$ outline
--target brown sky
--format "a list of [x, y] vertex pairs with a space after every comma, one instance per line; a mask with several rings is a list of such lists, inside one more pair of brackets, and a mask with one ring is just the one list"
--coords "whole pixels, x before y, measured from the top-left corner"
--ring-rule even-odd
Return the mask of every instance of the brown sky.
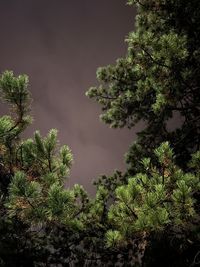
[[91, 86], [96, 85], [96, 71], [97, 67], [113, 63], [119, 57], [125, 55], [126, 50], [125, 37], [133, 28], [135, 12], [133, 8], [126, 6], [126, 0], [0, 0], [0, 72], [7, 69], [12, 70], [17, 74], [22, 73], [28, 74], [30, 78], [30, 89], [34, 99], [33, 106], [34, 123], [28, 132], [30, 137], [35, 129], [40, 129], [42, 134], [46, 134], [50, 128], [58, 128], [60, 143], [69, 145], [73, 152], [75, 162], [71, 172], [69, 185], [79, 182], [92, 192], [91, 182], [100, 174], [111, 174], [114, 169], [124, 169], [123, 157], [131, 141], [135, 139], [134, 130], [113, 130], [99, 121], [100, 106], [85, 96], [85, 91]]

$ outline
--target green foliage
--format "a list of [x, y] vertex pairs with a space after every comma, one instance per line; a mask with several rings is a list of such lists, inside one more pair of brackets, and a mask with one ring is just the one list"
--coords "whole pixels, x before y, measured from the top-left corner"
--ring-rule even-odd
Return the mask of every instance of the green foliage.
[[[76, 185], [72, 188], [65, 188], [65, 180], [68, 176], [73, 160], [72, 154], [67, 145], [59, 146], [56, 129], [50, 130], [46, 137], [42, 137], [39, 131], [35, 132], [33, 138], [22, 140], [20, 135], [31, 122], [30, 109], [31, 97], [28, 88], [28, 77], [24, 75], [15, 76], [8, 70], [0, 76], [0, 91], [2, 100], [10, 106], [10, 114], [0, 118], [0, 262], [1, 266], [13, 266], [9, 256], [13, 255], [17, 266], [118, 266], [119, 262], [123, 266], [193, 266], [197, 264], [200, 241], [200, 218], [199, 213], [200, 197], [200, 97], [199, 93], [200, 75], [200, 41], [198, 37], [200, 33], [200, 2], [196, 0], [187, 1], [179, 0], [129, 0], [128, 5], [136, 5], [137, 11], [135, 30], [126, 37], [128, 47], [126, 56], [117, 60], [115, 65], [100, 67], [97, 71], [98, 86], [90, 88], [86, 94], [97, 101], [102, 107], [101, 119], [112, 127], [133, 127], [139, 122], [143, 122], [143, 128], [125, 156], [129, 168], [124, 175], [118, 171], [108, 177], [103, 175], [95, 182], [97, 189], [95, 197], [90, 199], [82, 186]], [[177, 123], [175, 115], [182, 119]], [[172, 122], [176, 123], [175, 127], [169, 127]]]
[[48, 179], [48, 173], [52, 173], [57, 176], [58, 180], [64, 177], [68, 176], [69, 172], [73, 159], [70, 149], [65, 145], [58, 150], [57, 142], [57, 131], [52, 128], [46, 138], [42, 138], [39, 132], [40, 131], [36, 131], [34, 135], [34, 139], [28, 139], [21, 143], [20, 147], [21, 153], [19, 159], [21, 163], [30, 175], [37, 176], [44, 176]]
[[[165, 227], [170, 226], [172, 231], [178, 227], [182, 228], [187, 228], [189, 222], [199, 220], [198, 210], [195, 206], [195, 202], [194, 195], [200, 191], [200, 178], [192, 173], [185, 173], [173, 163], [173, 152], [167, 143], [163, 143], [155, 151], [155, 153], [158, 158], [158, 167], [152, 166], [144, 173], [139, 173], [134, 177], [129, 179], [128, 184], [121, 186], [116, 189], [116, 202], [112, 205], [108, 215], [112, 224], [120, 230], [121, 235], [129, 236], [135, 232], [150, 231], [160, 231]], [[146, 168], [147, 161], [149, 165], [149, 159], [143, 159]]]
[[[108, 212], [107, 225], [111, 224], [105, 236], [108, 246], [121, 247], [140, 239], [140, 244], [137, 251], [144, 260], [138, 263], [143, 266], [188, 266], [189, 261], [192, 267], [198, 254], [197, 248], [199, 243], [199, 185], [200, 171], [199, 167], [200, 131], [200, 104], [199, 85], [200, 43], [197, 37], [200, 33], [200, 2], [196, 0], [189, 1], [157, 0], [129, 0], [128, 5], [136, 5], [137, 11], [135, 30], [129, 34], [126, 40], [128, 47], [126, 56], [117, 60], [116, 64], [105, 67], [100, 67], [97, 71], [98, 86], [90, 88], [85, 95], [96, 100], [102, 107], [101, 119], [112, 127], [132, 127], [143, 121], [143, 129], [138, 132], [137, 140], [132, 144], [126, 156], [128, 167], [127, 171], [120, 180], [115, 177], [103, 177], [96, 183], [114, 190], [109, 195], [113, 202]], [[173, 123], [175, 127], [170, 127]]]
[[120, 232], [115, 230], [114, 231], [110, 230], [106, 233], [107, 245], [108, 247], [118, 245], [123, 239], [123, 238]]
[[[154, 148], [160, 145], [160, 143], [168, 140], [175, 151], [176, 155], [176, 161], [181, 167], [185, 168], [192, 152], [199, 148], [199, 133], [200, 129], [199, 120], [200, 116], [199, 79], [199, 65], [200, 61], [199, 52], [199, 40], [194, 36], [199, 36], [199, 23], [200, 7], [199, 2], [195, 0], [189, 1], [172, 1], [148, 0], [132, 1], [128, 1], [129, 5], [137, 5], [137, 13], [134, 33], [132, 31], [126, 39], [128, 46], [128, 50], [126, 56], [117, 60], [116, 64], [105, 67], [100, 67], [97, 71], [97, 78], [99, 82], [99, 86], [93, 87], [86, 93], [90, 98], [94, 98], [102, 107], [101, 119], [112, 127], [122, 127], [126, 126], [130, 128], [134, 126], [140, 121], [145, 122], [144, 128], [138, 135], [137, 142], [131, 147], [127, 157], [131, 175], [135, 173], [141, 165], [136, 163], [138, 155], [141, 152], [145, 158], [151, 155]], [[175, 113], [182, 119], [177, 123], [175, 128], [170, 129], [168, 125]], [[137, 144], [141, 147], [139, 152], [135, 153], [138, 148]]]
[[[11, 109], [11, 115], [0, 117], [0, 212], [3, 214], [0, 221], [0, 232], [5, 233], [5, 241], [0, 237], [0, 247], [5, 247], [0, 253], [0, 264], [4, 266], [14, 266], [9, 257], [9, 253], [4, 243], [7, 242], [11, 248], [16, 241], [16, 239], [21, 241], [19, 248], [13, 249], [13, 255], [18, 255], [20, 259], [15, 262], [21, 266], [44, 266], [43, 264], [51, 261], [53, 257], [58, 261], [60, 257], [52, 252], [57, 251], [56, 245], [59, 239], [63, 241], [63, 231], [66, 232], [67, 238], [65, 241], [68, 246], [68, 242], [77, 242], [76, 240], [80, 238], [78, 233], [84, 230], [84, 222], [81, 218], [82, 214], [87, 208], [89, 200], [87, 194], [81, 186], [76, 185], [71, 189], [65, 189], [65, 178], [69, 177], [69, 173], [73, 160], [71, 150], [65, 145], [60, 147], [57, 138], [57, 129], [50, 130], [46, 137], [42, 137], [39, 131], [35, 131], [33, 139], [21, 140], [20, 135], [31, 121], [29, 114], [31, 98], [28, 89], [28, 78], [25, 74], [15, 77], [12, 72], [6, 71], [0, 76], [0, 84], [2, 100], [8, 103]], [[58, 231], [58, 236], [51, 236], [51, 242], [48, 238], [49, 232]], [[15, 238], [13, 235], [15, 223], [19, 229]], [[66, 257], [73, 257], [72, 249], [68, 247], [69, 252]], [[74, 241], [74, 235], [78, 235]], [[24, 257], [27, 252], [28, 258]]]
[[22, 114], [28, 111], [28, 105], [30, 101], [30, 93], [27, 89], [29, 81], [27, 75], [19, 75], [18, 77], [14, 77], [13, 72], [11, 71], [5, 71], [1, 77], [0, 84], [2, 99], [7, 102], [12, 106], [18, 107]]
[[9, 71], [5, 71], [2, 75], [0, 81], [0, 87], [1, 99], [6, 102], [10, 105], [10, 109], [12, 113], [14, 118], [14, 122], [7, 131], [2, 133], [4, 136], [10, 133], [13, 129], [17, 130], [18, 129], [17, 133], [20, 133], [31, 121], [31, 117], [27, 114], [30, 110], [30, 104], [31, 100], [30, 93], [28, 89], [28, 79], [27, 75], [19, 75], [18, 77], [14, 77], [13, 72]]
[[52, 221], [56, 221], [60, 223], [77, 227], [82, 227], [80, 222], [76, 221], [76, 216], [82, 212], [82, 208], [83, 202], [87, 195], [84, 190], [77, 186], [70, 190], [64, 188], [64, 177], [68, 175], [72, 160], [72, 155], [70, 150], [66, 145], [58, 149], [57, 135], [57, 131], [53, 129], [49, 133], [44, 139], [37, 130], [34, 135], [34, 139], [29, 139], [21, 143], [18, 147], [21, 151], [19, 159], [21, 169], [23, 169], [23, 172], [16, 172], [9, 186], [9, 197], [7, 205], [10, 216], [17, 216], [28, 223], [34, 224], [43, 223], [45, 224]]

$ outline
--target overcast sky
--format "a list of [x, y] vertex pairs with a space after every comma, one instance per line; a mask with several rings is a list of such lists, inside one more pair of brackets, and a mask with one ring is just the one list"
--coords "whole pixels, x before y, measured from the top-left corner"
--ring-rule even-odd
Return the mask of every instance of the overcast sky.
[[[27, 131], [27, 136], [32, 136], [33, 131], [39, 129], [44, 136], [52, 128], [57, 128], [59, 132], [59, 139], [61, 144], [68, 144], [72, 150], [74, 157], [74, 164], [71, 172], [69, 184], [82, 183], [88, 191], [92, 192], [91, 182], [100, 174], [111, 174], [114, 169], [124, 170], [124, 154], [128, 149], [129, 145], [135, 138], [134, 130], [121, 129], [123, 130], [111, 129], [99, 121], [100, 106], [92, 100], [88, 99], [85, 95], [87, 89], [96, 84], [96, 67], [114, 63], [116, 59], [125, 55], [126, 51], [125, 37], [133, 29], [135, 12], [133, 8], [126, 6], [126, 0], [0, 0], [0, 72], [7, 69], [12, 70], [17, 74], [24, 73], [28, 74], [30, 79], [30, 89], [34, 100], [32, 106], [32, 113], [34, 117], [34, 125]], [[3, 106], [0, 113], [4, 112]]]

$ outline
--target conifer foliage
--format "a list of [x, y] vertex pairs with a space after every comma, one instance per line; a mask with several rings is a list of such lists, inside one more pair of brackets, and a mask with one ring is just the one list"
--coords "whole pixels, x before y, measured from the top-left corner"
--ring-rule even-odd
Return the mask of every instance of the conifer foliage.
[[117, 60], [115, 65], [110, 65], [98, 68], [97, 73], [99, 85], [88, 90], [87, 95], [97, 101], [102, 107], [101, 119], [112, 127], [117, 128], [125, 127], [132, 128], [139, 122], [143, 121], [143, 129], [138, 133], [138, 137], [131, 146], [126, 156], [128, 168], [124, 177], [124, 181], [117, 186], [117, 179], [100, 179], [99, 183], [104, 184], [106, 189], [111, 183], [115, 188], [115, 200], [108, 212], [108, 220], [112, 226], [105, 234], [108, 246], [126, 246], [138, 238], [141, 242], [137, 252], [141, 255], [139, 264], [146, 266], [194, 266], [198, 263], [199, 229], [199, 174], [200, 124], [200, 93], [199, 83], [200, 75], [199, 71], [200, 61], [199, 55], [200, 29], [200, 2], [196, 0], [185, 1], [159, 0], [129, 0], [127, 4], [137, 6], [135, 29], [126, 39], [128, 50], [126, 56]]
[[[72, 155], [70, 149], [66, 145], [59, 147], [57, 136], [57, 130], [53, 129], [43, 138], [38, 130], [35, 133], [33, 139], [23, 140], [20, 135], [31, 122], [31, 116], [29, 115], [31, 99], [30, 93], [28, 89], [28, 78], [25, 74], [15, 77], [12, 72], [6, 71], [0, 76], [0, 84], [2, 100], [8, 103], [10, 107], [10, 115], [1, 117], [0, 122], [0, 161], [1, 167], [0, 171], [1, 177], [0, 183], [1, 205], [1, 214], [0, 229], [1, 233], [0, 242], [0, 257], [2, 266], [38, 266], [38, 264], [50, 263], [55, 253], [58, 253], [54, 245], [56, 236], [52, 236], [51, 232], [57, 231], [61, 234], [62, 225], [66, 226], [66, 243], [73, 239], [72, 231], [78, 231], [84, 226], [78, 218], [84, 210], [88, 199], [87, 194], [81, 186], [76, 185], [71, 190], [64, 187], [65, 180], [68, 176], [72, 161]], [[10, 258], [10, 255], [15, 255], [16, 260]], [[69, 252], [65, 259], [70, 256]], [[16, 232], [14, 227], [18, 227]], [[6, 249], [7, 243], [10, 244]], [[48, 239], [50, 234], [51, 240]]]
[[[157, 146], [163, 141], [169, 141], [175, 152], [180, 164], [185, 167], [191, 152], [199, 149], [200, 114], [199, 105], [200, 100], [199, 89], [199, 66], [200, 62], [199, 53], [199, 40], [200, 27], [199, 23], [200, 9], [199, 1], [195, 0], [186, 1], [160, 0], [130, 0], [128, 3], [137, 7], [137, 13], [135, 26], [135, 30], [129, 34], [126, 40], [128, 47], [128, 51], [126, 57], [118, 59], [115, 65], [111, 65], [99, 68], [97, 72], [97, 77], [100, 83], [99, 87], [93, 87], [86, 93], [89, 97], [93, 98], [102, 105], [103, 113], [101, 117], [103, 121], [113, 127], [132, 127], [142, 120], [146, 126], [144, 130], [140, 132], [137, 142], [133, 146], [128, 157], [128, 162], [134, 170], [135, 163], [134, 155], [143, 153], [144, 156], [151, 155], [151, 150]], [[174, 115], [180, 117], [180, 123], [171, 131], [169, 127], [169, 122]]]
[[116, 64], [99, 68], [97, 72], [99, 86], [90, 88], [87, 93], [89, 97], [95, 99], [102, 107], [101, 119], [112, 127], [124, 127], [133, 128], [139, 121], [143, 122], [143, 127], [126, 155], [127, 169], [125, 173], [117, 171], [108, 177], [103, 175], [95, 182], [97, 190], [94, 198], [89, 198], [87, 193], [80, 184], [70, 188], [65, 188], [65, 181], [68, 177], [73, 160], [72, 154], [68, 146], [60, 146], [57, 137], [57, 129], [52, 129], [44, 138], [38, 130], [34, 133], [33, 138], [23, 139], [22, 134], [32, 120], [30, 113], [31, 96], [28, 87], [28, 77], [24, 75], [14, 76], [12, 71], [5, 71], [0, 77], [0, 88], [1, 100], [9, 105], [9, 115], [5, 115], [0, 118], [0, 266], [16, 267], [39, 266], [164, 266], [198, 266], [200, 262], [200, 215], [199, 211], [200, 203], [200, 75], [200, 2], [196, 0], [129, 0], [127, 4], [137, 6], [135, 30], [126, 37], [128, 48], [126, 56], [117, 60]]

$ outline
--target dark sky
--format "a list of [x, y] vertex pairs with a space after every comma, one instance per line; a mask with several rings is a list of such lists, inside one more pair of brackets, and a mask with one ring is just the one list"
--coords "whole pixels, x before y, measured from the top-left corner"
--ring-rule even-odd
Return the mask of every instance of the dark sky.
[[[111, 174], [114, 169], [124, 169], [123, 155], [127, 150], [131, 141], [135, 138], [134, 131], [125, 129], [119, 130], [110, 129], [108, 125], [104, 125], [99, 119], [100, 109], [99, 105], [85, 96], [86, 89], [96, 84], [96, 67], [114, 63], [117, 58], [126, 54], [126, 46], [124, 40], [129, 31], [133, 30], [135, 13], [134, 9], [126, 5], [126, 0], [0, 0], [0, 72], [7, 69], [12, 70], [17, 74], [24, 73], [28, 74], [30, 79], [30, 88], [34, 100], [32, 106], [35, 122], [28, 132], [30, 137], [35, 129], [39, 129], [44, 136], [51, 128], [57, 128], [59, 132], [59, 139], [61, 144], [67, 143], [73, 151], [75, 161], [71, 172], [69, 184], [82, 183], [90, 193], [93, 189], [90, 184], [99, 174]], [[3, 106], [0, 111], [3, 113]]]

